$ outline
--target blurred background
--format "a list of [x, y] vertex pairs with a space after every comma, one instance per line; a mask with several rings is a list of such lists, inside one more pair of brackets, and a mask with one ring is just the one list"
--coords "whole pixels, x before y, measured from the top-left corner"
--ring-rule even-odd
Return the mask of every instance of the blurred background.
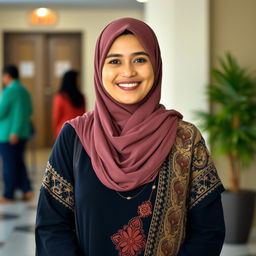
[[[21, 82], [30, 92], [34, 109], [32, 119], [35, 132], [29, 143], [26, 153], [26, 160], [35, 193], [33, 200], [26, 202], [19, 201], [9, 204], [0, 204], [0, 255], [7, 256], [34, 256], [34, 223], [38, 190], [40, 186], [44, 169], [54, 142], [53, 120], [52, 116], [54, 96], [59, 90], [63, 76], [68, 70], [76, 70], [79, 75], [77, 82], [79, 89], [85, 98], [87, 112], [93, 109], [95, 99], [93, 77], [95, 43], [100, 32], [108, 23], [115, 19], [123, 17], [134, 17], [145, 21], [153, 28], [158, 37], [162, 54], [163, 64], [162, 102], [168, 108], [176, 109], [184, 115], [184, 120], [200, 124], [193, 113], [197, 110], [208, 111], [214, 111], [214, 104], [207, 99], [206, 88], [211, 80], [211, 70], [218, 65], [218, 58], [229, 52], [233, 55], [242, 67], [246, 67], [252, 72], [256, 73], [256, 0], [151, 0], [145, 1], [127, 0], [20, 0], [0, 0], [0, 70], [7, 65], [14, 64], [19, 68]], [[225, 243], [221, 256], [251, 256], [256, 255], [256, 220], [254, 212], [250, 231], [245, 243]], [[241, 188], [252, 191], [256, 191], [256, 160], [240, 174]], [[214, 159], [220, 176], [224, 184], [228, 188], [230, 184], [228, 173], [228, 163], [225, 157], [219, 156]], [[0, 185], [1, 191], [4, 186]], [[210, 136], [205, 132], [206, 137]]]

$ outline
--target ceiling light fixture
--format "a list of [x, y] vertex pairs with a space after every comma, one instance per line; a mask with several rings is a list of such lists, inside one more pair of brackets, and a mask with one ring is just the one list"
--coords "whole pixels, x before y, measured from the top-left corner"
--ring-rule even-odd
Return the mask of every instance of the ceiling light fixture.
[[135, 0], [140, 3], [144, 3], [148, 2], [148, 0]]
[[30, 15], [30, 23], [34, 25], [52, 25], [56, 24], [57, 18], [57, 13], [52, 10], [48, 8], [40, 7], [42, 8], [38, 8], [32, 11]]
[[39, 8], [35, 10], [37, 11], [36, 12], [39, 17], [45, 17], [49, 12], [48, 8]]

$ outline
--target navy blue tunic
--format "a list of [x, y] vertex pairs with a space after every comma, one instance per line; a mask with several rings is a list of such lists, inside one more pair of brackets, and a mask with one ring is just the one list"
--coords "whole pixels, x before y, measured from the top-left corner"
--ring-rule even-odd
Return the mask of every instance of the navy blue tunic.
[[[143, 246], [149, 230], [152, 215], [145, 217], [139, 217], [138, 206], [150, 199], [153, 206], [156, 196], [156, 190], [151, 190], [154, 182], [157, 186], [158, 179], [129, 192], [120, 192], [122, 196], [137, 196], [130, 200], [123, 199], [117, 192], [106, 187], [99, 181], [92, 167], [90, 158], [83, 148], [74, 174], [73, 172], [73, 153], [74, 141], [77, 136], [72, 126], [66, 124], [62, 130], [53, 148], [47, 167], [39, 199], [36, 224], [36, 250], [38, 256], [76, 256], [80, 255], [87, 256], [132, 256], [143, 255]], [[203, 200], [188, 212], [187, 236], [177, 256], [216, 256], [220, 254], [225, 232], [220, 194], [224, 189], [221, 187]], [[122, 239], [122, 244], [118, 247], [113, 238]]]

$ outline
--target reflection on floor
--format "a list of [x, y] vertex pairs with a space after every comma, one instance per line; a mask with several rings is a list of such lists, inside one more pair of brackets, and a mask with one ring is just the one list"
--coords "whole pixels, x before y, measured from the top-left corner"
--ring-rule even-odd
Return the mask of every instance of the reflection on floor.
[[[33, 187], [35, 192], [34, 198], [30, 202], [16, 201], [15, 203], [5, 204], [0, 204], [0, 256], [35, 256], [34, 227], [36, 213], [36, 209], [38, 197], [38, 192], [41, 185], [42, 177], [45, 169], [46, 163], [49, 157], [50, 151], [49, 149], [46, 149], [35, 152], [29, 151], [26, 156], [29, 167], [30, 177], [33, 183]], [[2, 190], [2, 183], [0, 186], [0, 193]], [[21, 196], [17, 193], [17, 199]]]
[[[10, 204], [0, 204], [0, 256], [35, 256], [34, 228], [34, 224], [36, 212], [36, 208], [39, 188], [40, 188], [45, 166], [49, 155], [49, 149], [34, 153], [28, 153], [27, 158], [30, 168], [30, 176], [34, 185], [35, 194], [34, 199], [26, 203], [20, 201]], [[245, 245], [224, 245], [221, 256], [256, 256], [256, 229], [251, 235], [250, 242]], [[2, 187], [0, 185], [0, 193]]]

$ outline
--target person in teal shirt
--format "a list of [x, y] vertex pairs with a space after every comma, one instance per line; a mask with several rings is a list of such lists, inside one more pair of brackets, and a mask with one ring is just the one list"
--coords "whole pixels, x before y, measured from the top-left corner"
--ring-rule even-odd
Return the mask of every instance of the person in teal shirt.
[[27, 141], [31, 135], [31, 125], [32, 105], [30, 95], [28, 91], [20, 82], [18, 69], [14, 66], [6, 66], [3, 71], [3, 83], [4, 87], [0, 96], [0, 156], [2, 157], [3, 167], [3, 178], [4, 188], [3, 195], [0, 199], [0, 203], [10, 202], [14, 200], [14, 193], [16, 189], [21, 189], [23, 193], [22, 199], [26, 200], [32, 198], [32, 191], [30, 181], [28, 177], [27, 169], [24, 160], [24, 156], [25, 146]]

